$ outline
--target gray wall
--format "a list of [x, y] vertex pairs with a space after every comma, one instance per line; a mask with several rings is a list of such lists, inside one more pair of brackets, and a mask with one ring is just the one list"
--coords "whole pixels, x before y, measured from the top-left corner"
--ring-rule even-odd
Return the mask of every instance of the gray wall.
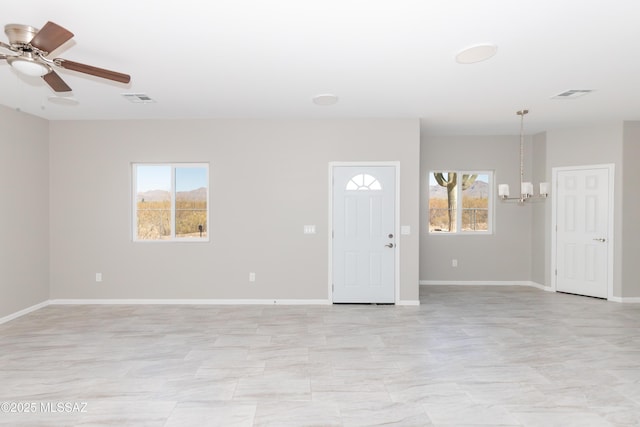
[[640, 183], [640, 168], [637, 164], [640, 160], [640, 122], [624, 122], [623, 149], [624, 168], [622, 173], [623, 179], [622, 219], [624, 230], [624, 240], [622, 244], [622, 273], [623, 293], [624, 297], [640, 297], [640, 263], [638, 258], [640, 254], [640, 197], [638, 197], [638, 187]]
[[[428, 235], [427, 211], [428, 171], [435, 169], [495, 169], [496, 183], [505, 182], [517, 187], [518, 177], [518, 151], [517, 136], [450, 136], [442, 137], [423, 135], [421, 141], [421, 206], [420, 279], [428, 282], [449, 281], [529, 281], [546, 286], [551, 286], [552, 204], [550, 200], [535, 202], [523, 207], [496, 202], [495, 236], [458, 236]], [[640, 122], [615, 122], [582, 128], [556, 129], [527, 138], [525, 144], [525, 179], [531, 178], [533, 182], [551, 181], [553, 167], [579, 166], [611, 163], [615, 165], [614, 224], [614, 296], [631, 298], [640, 296], [640, 268], [637, 259], [640, 248], [640, 204], [635, 194], [640, 178], [640, 169], [636, 165], [640, 155]], [[454, 257], [460, 262], [456, 269], [450, 265]]]
[[[175, 120], [171, 121], [76, 121], [52, 122], [50, 126], [51, 188], [51, 295], [54, 299], [77, 298], [142, 298], [283, 299], [326, 299], [328, 286], [328, 163], [332, 161], [401, 161], [401, 224], [410, 226], [414, 234], [401, 237], [401, 300], [418, 300], [419, 195], [419, 121], [414, 120]], [[210, 243], [189, 244], [133, 243], [131, 239], [131, 162], [180, 162], [184, 161], [210, 162]], [[304, 224], [316, 224], [318, 235], [303, 235]], [[256, 272], [256, 283], [248, 283], [248, 272]], [[103, 273], [103, 282], [95, 283], [95, 272]]]
[[1, 202], [0, 221], [3, 225], [0, 230], [0, 318], [45, 301], [49, 298], [49, 183], [48, 122], [4, 107], [0, 106], [0, 180], [0, 198]]
[[[620, 121], [609, 124], [577, 129], [552, 130], [547, 132], [547, 166], [549, 175], [553, 167], [561, 167], [606, 164], [615, 164], [614, 195], [614, 287], [613, 292], [614, 296], [628, 296], [623, 290], [622, 274], [623, 250], [623, 227], [622, 215], [623, 209], [623, 125]], [[551, 216], [551, 206], [547, 206], [549, 214]], [[551, 256], [549, 251], [547, 258]]]
[[[416, 300], [418, 279], [429, 281], [530, 281], [550, 285], [551, 202], [521, 206], [495, 202], [495, 234], [488, 236], [429, 236], [426, 231], [428, 171], [434, 169], [494, 169], [496, 182], [518, 185], [518, 136], [422, 136], [420, 141], [418, 120], [271, 120], [107, 121], [49, 122], [0, 106], [0, 176], [5, 184], [0, 192], [4, 207], [0, 217], [7, 225], [0, 234], [0, 291], [10, 297], [0, 298], [0, 318], [52, 298], [152, 298], [325, 299], [327, 295], [328, 203], [327, 178], [329, 161], [396, 160], [401, 162], [401, 224], [411, 226], [413, 235], [401, 237], [401, 300]], [[551, 179], [552, 167], [609, 163], [616, 164], [615, 197], [614, 296], [640, 297], [640, 270], [636, 259], [640, 249], [640, 205], [635, 194], [640, 172], [635, 163], [640, 156], [640, 122], [620, 122], [586, 128], [554, 130], [526, 139], [526, 174], [535, 182]], [[138, 161], [211, 161], [211, 243], [200, 244], [135, 244], [131, 242], [131, 212], [130, 163]], [[317, 236], [302, 235], [303, 224], [317, 224]], [[256, 271], [257, 281], [250, 285], [247, 272]], [[95, 272], [104, 274], [104, 282], [95, 283]], [[457, 268], [450, 267], [453, 257], [460, 261]]]
[[[493, 170], [495, 183], [509, 183], [512, 192], [519, 191], [520, 157], [519, 136], [437, 136], [423, 135], [421, 142], [421, 208], [420, 281], [531, 281], [532, 245], [531, 236], [532, 206], [495, 201], [494, 235], [433, 235], [428, 233], [428, 172], [434, 170]], [[525, 178], [531, 178], [532, 142], [528, 136], [525, 141]], [[458, 267], [452, 267], [451, 260], [458, 259]]]
[[[532, 262], [531, 269], [531, 281], [537, 284], [545, 286], [550, 286], [550, 257], [546, 254], [550, 253], [551, 220], [550, 213], [551, 199], [543, 200], [533, 200], [531, 206], [532, 212], [531, 235], [531, 242], [532, 246], [531, 251]], [[547, 182], [552, 183], [551, 174], [547, 171], [546, 164], [546, 152], [547, 148], [546, 139], [546, 133], [542, 133], [533, 136], [532, 149], [532, 157], [533, 183]], [[536, 187], [535, 192], [539, 191]]]

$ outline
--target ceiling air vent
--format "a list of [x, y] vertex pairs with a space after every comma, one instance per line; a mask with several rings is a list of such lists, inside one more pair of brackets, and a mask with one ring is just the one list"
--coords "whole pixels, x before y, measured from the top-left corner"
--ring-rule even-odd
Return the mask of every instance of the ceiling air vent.
[[580, 90], [568, 90], [556, 95], [551, 98], [553, 99], [575, 99], [593, 92], [593, 90], [588, 90], [582, 89]]
[[133, 103], [155, 103], [156, 101], [151, 98], [147, 95], [142, 93], [125, 93], [121, 95], [126, 99]]

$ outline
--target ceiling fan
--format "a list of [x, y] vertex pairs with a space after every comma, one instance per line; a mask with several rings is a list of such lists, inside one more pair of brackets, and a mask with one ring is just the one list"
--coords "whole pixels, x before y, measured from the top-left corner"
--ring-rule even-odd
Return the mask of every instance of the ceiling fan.
[[92, 66], [60, 58], [49, 59], [47, 56], [74, 36], [70, 31], [52, 22], [48, 22], [39, 30], [31, 26], [18, 24], [9, 24], [5, 26], [5, 32], [9, 40], [9, 44], [0, 41], [0, 47], [7, 49], [12, 52], [8, 54], [0, 54], [0, 59], [4, 59], [15, 69], [24, 74], [32, 76], [39, 76], [56, 92], [68, 92], [72, 90], [55, 71], [56, 67], [75, 71], [122, 83], [129, 83], [130, 79], [129, 75]]

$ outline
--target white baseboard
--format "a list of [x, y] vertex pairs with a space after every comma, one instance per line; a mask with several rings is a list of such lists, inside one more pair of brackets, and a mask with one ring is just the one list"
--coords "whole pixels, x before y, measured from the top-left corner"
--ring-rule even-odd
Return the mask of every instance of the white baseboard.
[[0, 324], [5, 323], [40, 309], [49, 305], [49, 301], [45, 301], [38, 304], [32, 306], [11, 314], [4, 317], [0, 318]]
[[420, 301], [418, 300], [401, 300], [395, 305], [402, 306], [418, 306], [420, 305]]
[[420, 280], [419, 284], [426, 286], [522, 286], [533, 287], [541, 290], [552, 291], [551, 287], [545, 286], [532, 281], [452, 281], [430, 280]]
[[112, 305], [328, 305], [331, 303], [327, 300], [313, 300], [291, 299], [55, 299], [49, 301], [50, 304], [59, 305], [93, 305], [97, 304]]
[[[328, 300], [311, 300], [289, 299], [52, 299], [48, 303], [54, 305], [331, 305], [332, 303]], [[395, 305], [404, 306], [420, 306], [419, 300], [401, 300]]]

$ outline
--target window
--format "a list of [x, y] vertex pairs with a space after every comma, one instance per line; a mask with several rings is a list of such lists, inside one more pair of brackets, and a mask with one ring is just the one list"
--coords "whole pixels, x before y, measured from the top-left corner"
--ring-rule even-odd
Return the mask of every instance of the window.
[[133, 165], [133, 193], [134, 197], [133, 234], [134, 241], [208, 241], [208, 200], [209, 178], [208, 164], [146, 164], [138, 163]]
[[369, 191], [378, 191], [382, 189], [380, 182], [374, 177], [368, 174], [359, 174], [352, 177], [346, 186], [346, 190]]
[[459, 233], [482, 233], [486, 234], [492, 232], [492, 184], [493, 173], [486, 171], [432, 171], [429, 175], [429, 232], [446, 234]]

